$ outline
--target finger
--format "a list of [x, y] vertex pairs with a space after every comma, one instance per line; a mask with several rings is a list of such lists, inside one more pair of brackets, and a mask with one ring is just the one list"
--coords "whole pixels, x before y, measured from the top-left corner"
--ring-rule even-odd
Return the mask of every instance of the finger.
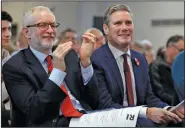
[[176, 114], [169, 111], [165, 111], [165, 114], [171, 117], [172, 119], [173, 117], [176, 121], [181, 122], [183, 120], [179, 118], [180, 117], [176, 115]]
[[93, 34], [89, 32], [85, 32], [87, 33], [84, 33], [84, 35], [87, 35], [91, 37], [95, 38], [97, 37]]
[[65, 47], [62, 47], [58, 49], [58, 50], [53, 53], [55, 57], [56, 56], [58, 59], [63, 60], [64, 60], [64, 58], [67, 52], [71, 49], [72, 49], [72, 45], [68, 44], [69, 45], [65, 45]]
[[69, 44], [69, 42], [65, 42], [67, 43], [59, 44], [53, 53], [54, 54], [55, 54], [61, 51], [62, 48]]
[[86, 42], [85, 40], [86, 43], [91, 42], [95, 43], [93, 42], [95, 42], [95, 38], [91, 37], [87, 35], [85, 35], [81, 36], [89, 41]]
[[169, 123], [170, 122], [178, 123], [177, 122], [174, 118], [170, 118], [172, 117], [166, 115], [165, 117], [164, 115], [165, 120]]
[[184, 116], [180, 111], [176, 110], [175, 112], [182, 120], [184, 117]]
[[68, 46], [66, 46], [65, 49], [63, 49], [59, 55], [59, 58], [63, 60], [65, 56], [72, 48], [72, 46], [70, 45]]
[[59, 45], [60, 50], [61, 49], [69, 45], [73, 45], [72, 41], [70, 41]]
[[71, 46], [74, 44], [70, 41], [64, 44], [61, 44], [59, 47], [58, 51], [59, 53], [63, 52], [64, 49], [66, 49], [66, 47]]
[[168, 123], [165, 119], [161, 118], [160, 121], [160, 123], [164, 124], [168, 124]]

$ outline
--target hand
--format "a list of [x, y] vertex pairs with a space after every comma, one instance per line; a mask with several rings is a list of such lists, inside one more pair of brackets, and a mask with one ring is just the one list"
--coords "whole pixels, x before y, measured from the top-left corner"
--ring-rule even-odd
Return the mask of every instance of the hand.
[[177, 116], [177, 115], [171, 112], [161, 108], [147, 108], [147, 115], [148, 119], [149, 119], [155, 122], [155, 123], [166, 124], [167, 124], [172, 121], [175, 123], [183, 121]]
[[80, 52], [80, 58], [82, 66], [85, 68], [89, 66], [91, 62], [90, 63], [90, 58], [94, 50], [94, 46], [96, 42], [95, 41], [96, 36], [91, 33], [87, 32], [85, 33], [84, 33], [82, 37], [83, 39], [82, 45], [81, 46], [79, 54]]
[[69, 51], [70, 50], [72, 49], [72, 44], [74, 44], [70, 41], [62, 44], [59, 44], [55, 51], [53, 52], [54, 58], [54, 62], [55, 68], [59, 69], [63, 71], [67, 70], [66, 69], [65, 60], [64, 61], [65, 56]]
[[[181, 108], [173, 110], [173, 111], [172, 112], [179, 116], [183, 121], [185, 116], [184, 113], [184, 107], [181, 107]], [[173, 109], [173, 107], [171, 108]]]

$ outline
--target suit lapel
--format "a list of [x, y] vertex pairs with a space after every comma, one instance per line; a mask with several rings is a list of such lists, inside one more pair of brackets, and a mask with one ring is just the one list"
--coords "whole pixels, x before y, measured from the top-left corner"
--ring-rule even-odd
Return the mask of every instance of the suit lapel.
[[120, 74], [119, 68], [115, 59], [113, 55], [108, 46], [108, 44], [106, 44], [104, 48], [105, 60], [105, 64], [109, 66], [108, 67], [112, 74], [111, 77], [112, 75], [115, 79], [117, 83], [116, 85], [115, 83], [115, 87], [118, 83], [121, 92], [120, 92], [122, 96], [123, 97], [124, 97], [123, 82], [121, 76], [121, 72]]
[[[142, 86], [140, 86], [141, 80], [140, 82], [141, 78], [142, 74], [141, 76], [142, 71], [140, 66], [142, 65], [138, 64], [137, 66], [136, 62], [136, 58], [139, 62], [140, 61], [139, 58], [133, 50], [129, 50], [131, 51], [131, 60], [133, 68], [133, 69], [135, 80], [136, 94], [138, 96], [136, 97], [140, 97], [140, 93], [144, 92], [143, 91], [143, 90]], [[138, 99], [140, 98], [138, 98], [136, 98]], [[138, 103], [138, 100], [137, 101]]]
[[79, 60], [77, 55], [75, 51], [74, 50], [70, 50], [66, 55], [65, 57], [66, 71], [67, 74], [65, 78], [65, 82], [71, 93], [76, 99], [80, 99], [80, 89], [78, 89], [82, 86], [78, 86], [81, 84], [78, 84], [83, 82], [81, 80], [80, 82], [78, 78], [82, 77], [81, 76], [80, 72], [79, 71], [80, 69], [78, 68], [80, 68], [78, 64], [78, 62]]
[[34, 73], [37, 79], [40, 83], [39, 85], [41, 85], [38, 87], [42, 87], [47, 79], [48, 79], [48, 76], [46, 72], [41, 64], [34, 54], [32, 52], [29, 47], [25, 50], [25, 55], [27, 63], [29, 67]]

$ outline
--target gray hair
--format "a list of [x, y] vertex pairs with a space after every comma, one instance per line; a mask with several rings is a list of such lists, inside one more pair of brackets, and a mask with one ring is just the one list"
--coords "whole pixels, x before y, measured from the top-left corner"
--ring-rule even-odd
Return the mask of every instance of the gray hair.
[[39, 12], [46, 11], [54, 15], [51, 10], [47, 7], [41, 6], [36, 6], [38, 7], [34, 7], [29, 10], [29, 11], [24, 14], [22, 24], [23, 22], [23, 27], [25, 27], [29, 25], [33, 24], [34, 21], [32, 20], [34, 20], [33, 17], [32, 17], [35, 12]]
[[108, 8], [105, 13], [104, 18], [104, 24], [108, 25], [110, 21], [110, 15], [115, 12], [120, 11], [126, 11], [130, 13], [131, 15], [132, 16], [130, 8], [128, 6], [121, 4], [117, 4], [119, 5], [114, 5]]
[[103, 35], [102, 31], [96, 28], [90, 28], [86, 30], [86, 32], [90, 32], [95, 31], [99, 32], [101, 36], [102, 35], [103, 37]]

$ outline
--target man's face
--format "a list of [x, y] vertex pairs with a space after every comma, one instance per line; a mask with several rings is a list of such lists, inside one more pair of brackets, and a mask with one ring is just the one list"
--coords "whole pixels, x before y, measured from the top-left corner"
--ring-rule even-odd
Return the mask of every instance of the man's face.
[[54, 41], [56, 37], [56, 28], [54, 28], [50, 25], [49, 25], [47, 29], [46, 25], [47, 26], [46, 24], [53, 24], [55, 23], [55, 18], [53, 14], [49, 12], [45, 11], [43, 11], [39, 13], [34, 13], [35, 23], [33, 24], [41, 24], [40, 27], [34, 27], [28, 28], [31, 30], [28, 33], [31, 42], [30, 45], [31, 45], [35, 48], [39, 50], [46, 50], [51, 49], [54, 43]]
[[115, 47], [119, 48], [120, 49], [128, 47], [132, 40], [133, 30], [133, 24], [131, 16], [129, 12], [123, 10], [112, 13], [110, 17], [108, 26], [104, 24], [104, 32], [107, 33], [107, 37], [109, 42]]
[[180, 51], [184, 50], [184, 40], [179, 40], [177, 43], [173, 44], [169, 44], [169, 45], [166, 50], [166, 59], [168, 63], [172, 63], [173, 61]]
[[64, 43], [70, 41], [72, 41], [73, 44], [76, 44], [77, 42], [77, 34], [73, 32], [66, 32], [64, 36], [64, 42], [63, 40]]
[[8, 46], [11, 40], [12, 32], [11, 34], [11, 29], [12, 25], [11, 27], [11, 22], [10, 22], [6, 20], [2, 20], [1, 22], [2, 26], [2, 47], [4, 47]]

